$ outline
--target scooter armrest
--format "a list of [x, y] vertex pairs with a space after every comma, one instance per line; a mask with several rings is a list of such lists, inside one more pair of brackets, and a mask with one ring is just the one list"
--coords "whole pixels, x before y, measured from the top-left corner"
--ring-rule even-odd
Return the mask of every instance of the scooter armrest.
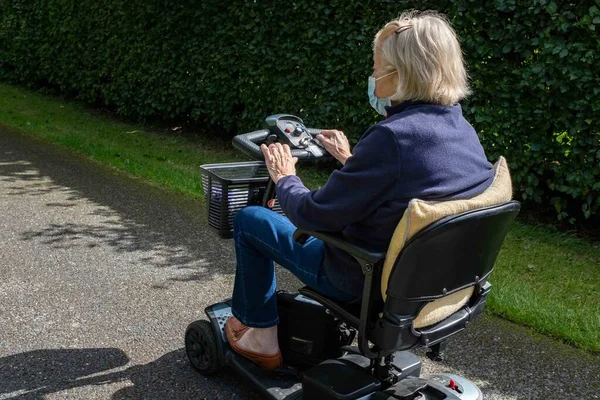
[[385, 258], [385, 252], [373, 252], [348, 242], [341, 233], [337, 233], [316, 231], [310, 231], [301, 229], [297, 229], [293, 235], [293, 239], [300, 244], [304, 244], [308, 239], [311, 236], [321, 240], [346, 252], [354, 257], [361, 265], [368, 264], [374, 265]]

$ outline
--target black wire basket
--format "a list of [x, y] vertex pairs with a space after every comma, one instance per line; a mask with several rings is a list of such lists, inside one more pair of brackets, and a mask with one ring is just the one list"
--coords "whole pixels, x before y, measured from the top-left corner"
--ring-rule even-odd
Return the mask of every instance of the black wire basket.
[[[233, 220], [237, 212], [248, 205], [261, 205], [269, 178], [268, 172], [264, 162], [255, 161], [253, 162], [242, 162], [201, 165], [202, 183], [207, 202], [208, 218], [209, 227], [221, 237], [226, 238], [232, 238]], [[276, 198], [274, 204], [270, 209], [283, 215], [283, 213]]]

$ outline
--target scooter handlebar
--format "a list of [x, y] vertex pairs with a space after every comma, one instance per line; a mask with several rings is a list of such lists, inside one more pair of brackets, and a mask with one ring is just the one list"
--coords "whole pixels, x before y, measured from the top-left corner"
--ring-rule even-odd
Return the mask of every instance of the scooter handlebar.
[[251, 157], [260, 160], [264, 160], [264, 157], [260, 148], [259, 143], [264, 142], [269, 134], [268, 130], [264, 129], [251, 132], [244, 134], [237, 135], [233, 138], [232, 142], [234, 147]]
[[[264, 156], [260, 148], [260, 144], [264, 142], [270, 134], [270, 130], [265, 129], [255, 131], [235, 136], [232, 141], [233, 146], [247, 155], [258, 160], [264, 160]], [[316, 157], [310, 152], [303, 149], [291, 149], [291, 155], [298, 158], [299, 160], [306, 159], [313, 159]], [[308, 133], [313, 137], [320, 133], [321, 129], [307, 128]]]

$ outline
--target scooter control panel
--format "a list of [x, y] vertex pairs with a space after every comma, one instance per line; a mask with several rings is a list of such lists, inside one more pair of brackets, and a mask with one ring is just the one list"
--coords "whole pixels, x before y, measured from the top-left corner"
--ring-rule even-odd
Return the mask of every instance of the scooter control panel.
[[331, 159], [331, 155], [327, 152], [321, 143], [316, 137], [321, 131], [320, 129], [311, 128], [307, 128], [299, 117], [287, 114], [276, 114], [266, 118], [263, 129], [237, 135], [233, 138], [232, 142], [235, 147], [247, 155], [257, 160], [265, 160], [260, 146], [263, 144], [269, 145], [275, 143], [287, 144], [290, 148], [292, 155], [300, 160], [317, 161]]
[[266, 127], [271, 133], [276, 135], [281, 143], [289, 145], [292, 150], [297, 149], [305, 150], [312, 155], [312, 158], [324, 157], [327, 153], [319, 141], [313, 137], [300, 118], [292, 115], [284, 114], [276, 114], [266, 118], [265, 123]]

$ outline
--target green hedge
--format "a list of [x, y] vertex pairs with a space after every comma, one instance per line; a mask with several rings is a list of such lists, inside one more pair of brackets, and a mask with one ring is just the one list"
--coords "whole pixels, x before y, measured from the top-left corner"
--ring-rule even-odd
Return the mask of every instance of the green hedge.
[[545, 0], [447, 1], [335, 1], [323, 2], [308, 0], [293, 2], [242, 1], [40, 0], [4, 0], [0, 17], [0, 79], [36, 87], [50, 86], [88, 102], [112, 107], [121, 114], [137, 119], [159, 118], [190, 122], [213, 122], [232, 132], [255, 129], [269, 113], [286, 112], [301, 115], [310, 126], [342, 128], [355, 139], [378, 118], [367, 104], [366, 82], [371, 70], [371, 40], [378, 28], [407, 8], [435, 8], [448, 14], [461, 37], [475, 93], [463, 103], [467, 116], [479, 132], [490, 159], [505, 154], [510, 164], [519, 196], [533, 204], [554, 205], [560, 217], [590, 217], [600, 209], [600, 128], [597, 116], [600, 108], [599, 50], [600, 10], [591, 0], [575, 4]]

